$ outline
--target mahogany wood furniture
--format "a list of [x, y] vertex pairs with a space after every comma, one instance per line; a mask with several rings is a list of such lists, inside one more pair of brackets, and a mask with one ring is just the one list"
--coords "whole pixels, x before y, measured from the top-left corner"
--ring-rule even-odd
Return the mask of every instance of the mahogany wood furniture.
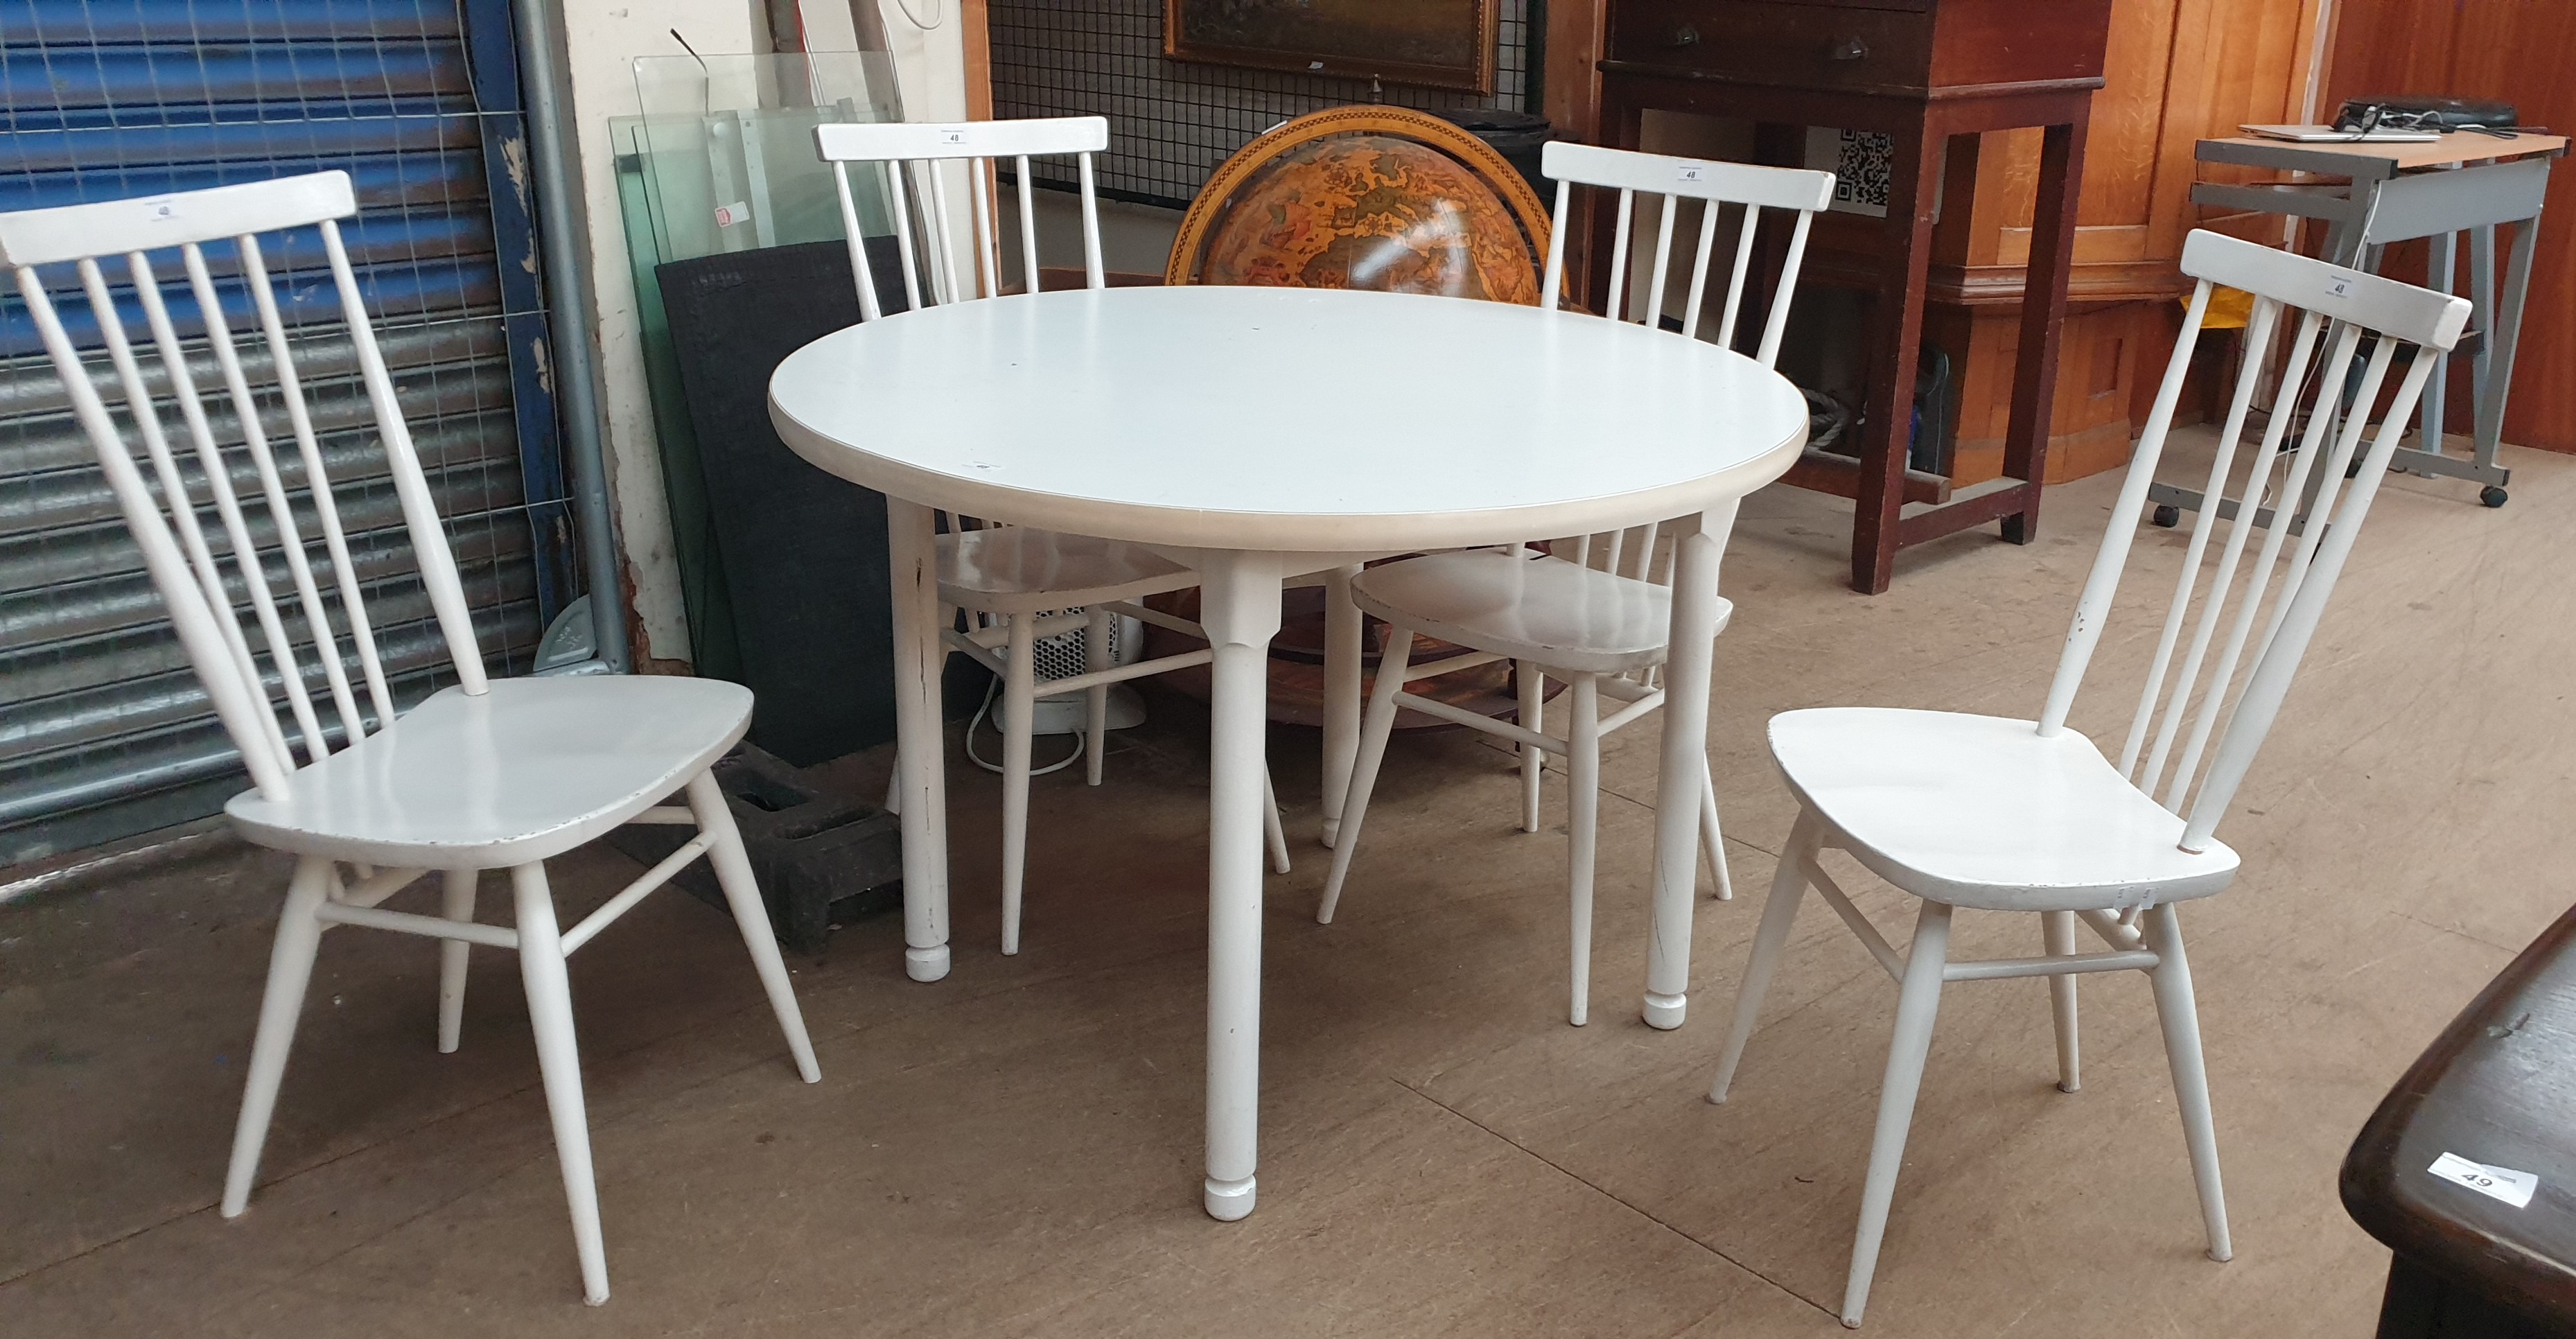
[[[1648, 108], [1744, 117], [1757, 122], [1757, 158], [1787, 166], [1802, 161], [1803, 135], [1783, 133], [1793, 127], [1822, 126], [1887, 133], [1893, 141], [1885, 231], [1864, 363], [1868, 383], [1857, 459], [1811, 449], [1788, 477], [1791, 482], [1856, 498], [1852, 585], [1867, 594], [1888, 588], [1897, 549], [2000, 519], [2006, 540], [2024, 544], [2036, 529], [2083, 151], [2093, 91], [2102, 85], [2111, 0], [2074, 0], [2039, 7], [2013, 0], [1625, 0], [1610, 7], [1602, 86], [1601, 137], [1615, 147], [1637, 147]], [[1952, 497], [1947, 481], [1905, 469], [1940, 168], [1951, 137], [2033, 125], [2045, 127], [2028, 273], [2038, 299], [2024, 302], [2002, 479]], [[1933, 504], [1908, 516], [1899, 509], [1909, 501]]]
[[[2571, 1090], [2576, 1088], [2576, 909], [2571, 909], [2520, 954], [2463, 1010], [2403, 1076], [2364, 1127], [2343, 1164], [2339, 1185], [2344, 1206], [2357, 1223], [2394, 1252], [2378, 1334], [2384, 1339], [2532, 1339], [2576, 1331], [2576, 1128], [2567, 1120]], [[2539, 1181], [2527, 1204], [2519, 1207], [2433, 1173], [2442, 1155], [2531, 1174]]]

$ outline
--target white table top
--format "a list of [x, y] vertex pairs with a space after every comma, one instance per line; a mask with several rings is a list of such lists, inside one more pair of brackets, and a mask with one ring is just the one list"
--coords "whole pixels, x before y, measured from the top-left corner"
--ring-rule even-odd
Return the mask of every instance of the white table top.
[[772, 418], [786, 444], [815, 466], [896, 497], [992, 519], [1151, 544], [1241, 550], [1321, 551], [1459, 546], [1578, 534], [1691, 513], [1742, 495], [1784, 473], [1805, 443], [1808, 407], [1787, 380], [1714, 345], [1597, 317], [1461, 299], [1330, 290], [1199, 286], [1065, 291], [964, 302], [864, 323], [821, 338], [785, 359], [771, 379]]

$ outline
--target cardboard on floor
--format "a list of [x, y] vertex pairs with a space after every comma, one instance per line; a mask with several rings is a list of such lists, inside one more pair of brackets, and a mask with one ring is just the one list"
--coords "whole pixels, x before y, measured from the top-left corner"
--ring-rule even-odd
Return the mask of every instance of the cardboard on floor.
[[[1204, 994], [1204, 712], [1164, 694], [1091, 790], [1075, 768], [1037, 782], [1025, 949], [999, 955], [995, 779], [951, 763], [956, 969], [939, 984], [905, 981], [894, 916], [838, 929], [826, 955], [792, 963], [826, 1078], [798, 1084], [728, 920], [679, 893], [653, 899], [572, 963], [614, 1297], [584, 1308], [514, 961], [477, 950], [460, 1054], [434, 1053], [435, 949], [414, 939], [344, 929], [327, 938], [250, 1214], [227, 1223], [214, 1210], [285, 864], [239, 848], [0, 910], [0, 1335], [116, 1335], [1828, 1335], [1846, 1263], [1894, 990], [1827, 911], [1809, 905], [1728, 1104], [1702, 1096], [1790, 807], [1761, 744], [1770, 712], [1840, 702], [2035, 713], [2117, 479], [2054, 488], [2033, 546], [1968, 535], [1906, 554], [1894, 591], [1866, 599], [1838, 585], [1848, 504], [1782, 489], [1748, 501], [1724, 575], [1737, 615], [1719, 645], [1711, 746], [1740, 901], [1699, 905], [1690, 1022], [1672, 1034], [1639, 1023], [1655, 731], [1615, 736], [1607, 761], [1592, 1025], [1564, 1024], [1563, 788], [1548, 789], [1548, 832], [1519, 835], [1513, 760], [1456, 732], [1398, 740], [1337, 923], [1319, 927], [1315, 734], [1282, 727], [1272, 742], [1298, 868], [1268, 885], [1260, 1211], [1230, 1226], [1199, 1212]], [[2513, 503], [2486, 511], [2458, 484], [2392, 479], [2288, 709], [2222, 835], [2246, 857], [2234, 890], [2186, 908], [2238, 1255], [2208, 1262], [2144, 979], [2084, 979], [2085, 1089], [2057, 1094], [2045, 991], [2038, 981], [1957, 986], [1947, 993], [1868, 1321], [1886, 1336], [2368, 1334], [2387, 1256], [2341, 1214], [2334, 1173], [2353, 1132], [2417, 1049], [2576, 894], [2564, 800], [2576, 729], [2565, 665], [2576, 655], [2575, 460], [2512, 450]], [[2075, 723], [2098, 734], [2123, 722], [2142, 630], [2116, 623]], [[612, 894], [636, 867], [598, 848], [557, 862], [556, 888], [572, 909]], [[1957, 952], [2039, 952], [2032, 920], [1967, 914]], [[1901, 931], [1905, 899], [1845, 865], [1864, 906]], [[818, 770], [828, 783], [880, 794], [881, 754]], [[2178, 533], [2141, 542], [2169, 574]]]

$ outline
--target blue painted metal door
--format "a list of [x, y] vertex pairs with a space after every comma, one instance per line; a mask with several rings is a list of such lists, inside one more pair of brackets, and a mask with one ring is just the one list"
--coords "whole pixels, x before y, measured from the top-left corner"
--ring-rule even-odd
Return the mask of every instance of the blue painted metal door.
[[[545, 625], [579, 590], [550, 373], [509, 0], [0, 0], [0, 210], [114, 199], [341, 167], [354, 176], [361, 214], [344, 232], [465, 577], [487, 663], [501, 673], [527, 669]], [[237, 757], [212, 720], [20, 303], [0, 298], [0, 866], [213, 813], [242, 784]], [[328, 285], [297, 266], [319, 246], [290, 236], [274, 279], [335, 468], [335, 494], [378, 607], [391, 615], [381, 635], [400, 698], [414, 700], [442, 683], [441, 655], [386, 482], [365, 464], [373, 449]], [[226, 307], [250, 305], [236, 277], [218, 281]], [[187, 334], [197, 313], [173, 311]]]

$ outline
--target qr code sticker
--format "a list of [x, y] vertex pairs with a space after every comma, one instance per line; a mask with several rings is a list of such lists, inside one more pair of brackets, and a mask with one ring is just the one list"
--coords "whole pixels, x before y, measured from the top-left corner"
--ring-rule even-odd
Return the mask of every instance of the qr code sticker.
[[1840, 130], [1833, 169], [1835, 175], [1834, 208], [1885, 217], [1889, 199], [1893, 141], [1887, 133]]

